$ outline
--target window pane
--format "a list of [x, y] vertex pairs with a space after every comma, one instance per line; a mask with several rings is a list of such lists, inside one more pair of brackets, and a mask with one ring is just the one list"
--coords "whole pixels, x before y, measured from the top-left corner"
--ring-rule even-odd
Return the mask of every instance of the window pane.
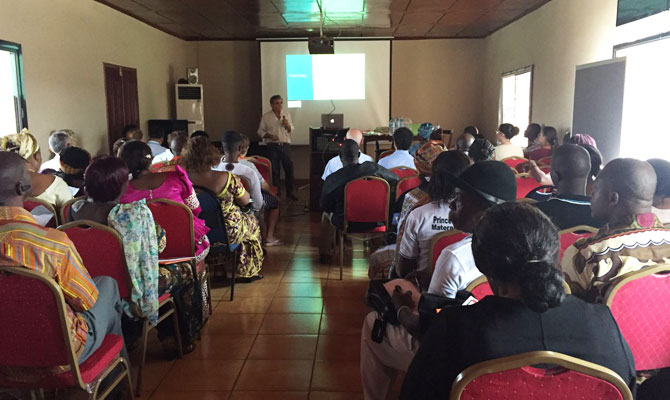
[[[510, 123], [518, 127], [522, 131], [526, 128], [530, 121], [530, 102], [531, 94], [532, 74], [531, 69], [520, 73], [503, 76], [502, 81], [502, 88], [500, 116], [500, 123]], [[526, 140], [522, 135], [518, 135], [512, 139], [512, 143], [522, 146], [527, 144]]]
[[18, 123], [17, 118], [17, 105], [19, 100], [18, 93], [17, 63], [16, 54], [8, 51], [0, 50], [0, 136], [15, 133], [17, 132]]

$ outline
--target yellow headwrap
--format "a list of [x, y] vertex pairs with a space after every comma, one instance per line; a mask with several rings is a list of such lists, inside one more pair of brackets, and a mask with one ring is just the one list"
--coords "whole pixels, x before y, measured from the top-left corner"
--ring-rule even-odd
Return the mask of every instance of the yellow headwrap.
[[26, 129], [22, 129], [20, 133], [0, 137], [0, 150], [12, 152], [19, 154], [25, 161], [39, 151], [39, 146], [37, 141], [33, 135]]

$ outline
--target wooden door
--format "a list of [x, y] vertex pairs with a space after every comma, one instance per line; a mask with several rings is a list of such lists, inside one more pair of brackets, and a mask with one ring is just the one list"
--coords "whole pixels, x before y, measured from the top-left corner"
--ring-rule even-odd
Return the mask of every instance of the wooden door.
[[108, 142], [110, 150], [116, 140], [122, 137], [122, 131], [125, 126], [130, 125], [139, 125], [139, 114], [137, 82], [137, 73], [136, 69], [109, 64], [104, 64], [105, 90], [106, 96], [108, 131]]

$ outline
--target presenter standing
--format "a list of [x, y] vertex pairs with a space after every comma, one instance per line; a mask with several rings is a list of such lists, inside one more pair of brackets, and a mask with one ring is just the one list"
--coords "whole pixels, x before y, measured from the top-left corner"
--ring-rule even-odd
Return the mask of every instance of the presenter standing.
[[293, 129], [292, 119], [289, 113], [283, 112], [283, 98], [279, 95], [274, 95], [270, 98], [271, 110], [262, 115], [257, 133], [263, 140], [267, 147], [272, 165], [272, 175], [273, 183], [279, 187], [280, 177], [280, 165], [284, 167], [285, 176], [286, 198], [293, 200], [297, 200], [293, 192], [294, 186], [294, 174], [293, 163], [291, 157], [291, 133]]

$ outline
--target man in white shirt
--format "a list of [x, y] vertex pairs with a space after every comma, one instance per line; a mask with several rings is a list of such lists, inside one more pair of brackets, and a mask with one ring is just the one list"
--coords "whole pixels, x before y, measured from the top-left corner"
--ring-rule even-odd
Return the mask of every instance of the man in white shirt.
[[66, 148], [71, 146], [70, 138], [66, 131], [59, 130], [51, 133], [48, 140], [49, 147], [50, 151], [54, 154], [53, 158], [43, 163], [40, 167], [39, 172], [49, 169], [56, 171], [60, 170], [60, 153]]
[[[343, 166], [341, 159], [339, 155], [330, 159], [326, 165], [324, 172], [322, 176], [322, 180], [325, 181], [328, 176], [342, 168]], [[360, 149], [363, 139], [362, 132], [358, 129], [349, 129], [346, 135], [345, 139], [349, 139], [354, 140], [357, 144]], [[365, 162], [373, 162], [373, 159], [368, 155], [362, 152], [361, 152], [359, 156], [358, 163], [361, 164]]]
[[162, 145], [163, 137], [163, 133], [159, 130], [149, 131], [149, 140], [147, 143], [151, 149], [153, 158], [152, 164], [168, 161], [172, 159], [173, 155], [171, 151], [167, 148]]
[[257, 133], [262, 139], [268, 150], [268, 154], [272, 164], [272, 169], [273, 181], [278, 187], [280, 180], [280, 166], [284, 168], [286, 195], [288, 199], [297, 200], [293, 192], [294, 188], [294, 177], [293, 164], [291, 156], [291, 134], [294, 128], [290, 114], [283, 111], [283, 98], [279, 95], [275, 95], [270, 98], [271, 110], [262, 115]]
[[414, 134], [407, 127], [403, 127], [396, 129], [393, 136], [395, 152], [379, 160], [378, 164], [388, 169], [400, 167], [415, 168], [414, 157], [409, 152], [409, 148], [411, 147]]

